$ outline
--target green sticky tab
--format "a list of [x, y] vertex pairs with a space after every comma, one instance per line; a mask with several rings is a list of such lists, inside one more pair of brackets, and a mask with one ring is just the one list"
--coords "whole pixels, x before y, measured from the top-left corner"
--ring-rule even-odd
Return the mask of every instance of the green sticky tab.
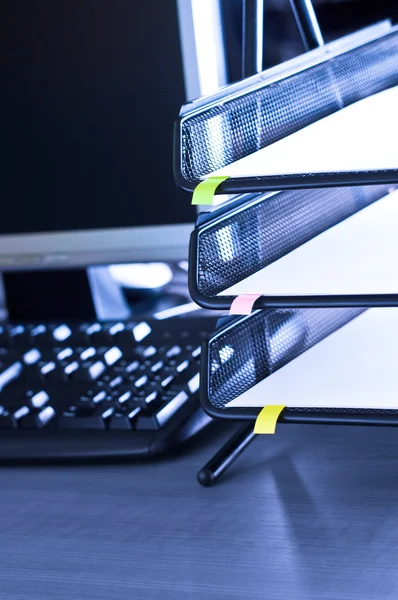
[[220, 184], [224, 181], [230, 177], [226, 176], [218, 176], [216, 177], [211, 177], [203, 181], [197, 185], [194, 191], [192, 199], [192, 205], [212, 205], [215, 191]]

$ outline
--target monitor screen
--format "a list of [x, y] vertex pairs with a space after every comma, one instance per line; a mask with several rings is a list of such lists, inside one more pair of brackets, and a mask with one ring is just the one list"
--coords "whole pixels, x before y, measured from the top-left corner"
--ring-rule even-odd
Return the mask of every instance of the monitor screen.
[[[176, 0], [152, 0], [148, 2], [132, 2], [124, 0], [5, 0], [0, 5], [0, 81], [1, 163], [0, 193], [4, 210], [0, 225], [0, 267], [13, 263], [16, 253], [24, 265], [41, 261], [39, 255], [44, 247], [62, 262], [62, 257], [72, 262], [143, 259], [138, 248], [145, 246], [148, 252], [159, 245], [158, 227], [164, 242], [158, 254], [180, 244], [180, 257], [185, 258], [189, 232], [196, 217], [189, 196], [175, 187], [172, 170], [172, 129], [175, 116], [186, 99], [185, 93]], [[86, 258], [76, 257], [83, 249]]]

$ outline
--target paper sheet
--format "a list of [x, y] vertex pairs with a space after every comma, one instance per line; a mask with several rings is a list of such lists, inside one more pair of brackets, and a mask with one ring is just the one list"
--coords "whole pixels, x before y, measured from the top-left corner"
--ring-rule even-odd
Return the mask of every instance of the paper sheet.
[[212, 176], [246, 177], [289, 174], [355, 171], [389, 169], [398, 169], [398, 120], [397, 116], [398, 86], [364, 99], [304, 128], [297, 132], [267, 147], [212, 173]]
[[305, 407], [398, 409], [398, 312], [397, 308], [374, 308], [367, 311], [279, 370], [228, 404], [227, 407], [262, 407], [268, 404], [284, 404], [288, 407]]

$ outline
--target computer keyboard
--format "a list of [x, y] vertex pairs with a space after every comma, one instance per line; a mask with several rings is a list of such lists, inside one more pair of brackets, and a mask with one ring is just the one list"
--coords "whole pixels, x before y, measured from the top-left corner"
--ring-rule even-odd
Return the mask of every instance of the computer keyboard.
[[215, 320], [210, 318], [182, 318], [162, 321], [89, 323], [10, 323], [0, 326], [0, 462], [118, 458], [160, 453], [180, 444], [211, 423], [211, 419], [200, 409], [198, 401], [200, 348], [204, 337], [214, 329]]

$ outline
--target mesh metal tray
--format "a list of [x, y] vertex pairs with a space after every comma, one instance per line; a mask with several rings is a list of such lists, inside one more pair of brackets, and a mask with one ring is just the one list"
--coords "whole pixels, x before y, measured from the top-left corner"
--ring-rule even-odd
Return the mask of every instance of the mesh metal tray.
[[[391, 187], [381, 185], [307, 190], [291, 190], [257, 195], [251, 194], [243, 195], [221, 208], [200, 216], [198, 225], [191, 234], [189, 264], [189, 287], [191, 296], [196, 303], [207, 309], [229, 309], [234, 297], [219, 294], [268, 266], [295, 249], [387, 195]], [[398, 304], [398, 294], [370, 295], [351, 296], [263, 296], [256, 301], [255, 308], [273, 307], [350, 306], [385, 306]]]
[[[249, 316], [225, 319], [216, 333], [203, 343], [201, 362], [201, 386], [200, 390], [201, 404], [206, 412], [216, 418], [246, 420], [254, 420], [258, 416], [259, 408], [226, 408], [227, 404], [260, 382], [363, 313], [367, 309], [353, 308], [334, 308], [330, 309], [270, 309], [256, 311]], [[398, 425], [398, 410], [341, 409], [310, 408], [288, 408], [284, 410], [281, 420], [288, 422], [306, 422], [352, 424], [379, 424]]]
[[[237, 85], [227, 86], [219, 94], [183, 107], [175, 126], [174, 143], [174, 172], [177, 185], [191, 192], [201, 180], [212, 173], [360, 100], [382, 91], [398, 85], [398, 30], [385, 23], [330, 44]], [[275, 190], [348, 185], [390, 184], [398, 182], [398, 169], [337, 173], [318, 173], [240, 178], [229, 178], [217, 188], [217, 192], [226, 194]]]

